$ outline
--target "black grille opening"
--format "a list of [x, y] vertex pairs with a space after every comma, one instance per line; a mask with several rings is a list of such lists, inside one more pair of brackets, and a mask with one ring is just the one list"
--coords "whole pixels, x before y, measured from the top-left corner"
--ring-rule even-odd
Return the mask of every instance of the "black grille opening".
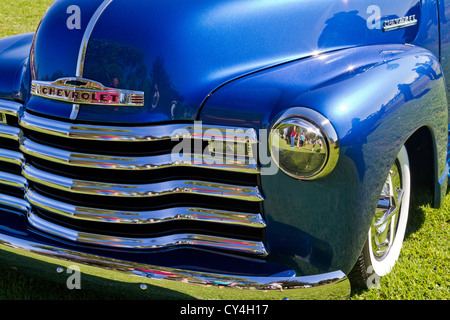
[[14, 151], [18, 151], [19, 149], [19, 142], [15, 140], [4, 138], [0, 138], [0, 148], [9, 150]]
[[11, 196], [22, 199], [24, 198], [24, 192], [22, 189], [15, 187], [0, 184], [0, 194], [3, 194]]
[[[21, 171], [22, 171], [20, 166], [16, 164], [7, 162], [0, 161], [0, 172], [4, 172], [14, 174], [20, 176], [21, 176]], [[1, 150], [0, 152], [1, 154]]]
[[8, 115], [4, 115], [6, 116], [7, 125], [15, 127], [19, 127], [18, 120], [18, 118], [14, 116], [10, 115], [6, 114]]

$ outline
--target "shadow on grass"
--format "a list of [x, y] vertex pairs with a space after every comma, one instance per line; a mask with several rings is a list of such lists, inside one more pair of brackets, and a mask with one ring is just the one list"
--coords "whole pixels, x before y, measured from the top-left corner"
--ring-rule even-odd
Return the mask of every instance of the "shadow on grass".
[[[68, 289], [68, 281], [71, 274], [66, 272], [57, 273], [57, 269], [61, 266], [44, 261], [35, 260], [31, 269], [29, 265], [30, 261], [26, 256], [16, 255], [5, 251], [0, 253], [0, 300], [140, 300], [144, 299], [161, 300], [178, 300], [193, 299], [189, 295], [159, 286], [155, 286], [147, 283], [145, 277], [139, 282], [140, 277], [136, 277], [136, 282], [130, 282], [117, 278], [109, 277], [109, 269], [104, 269], [104, 274], [94, 276], [89, 273], [89, 270], [80, 274], [81, 289]], [[141, 290], [140, 285], [142, 282], [147, 284], [146, 290]]]
[[60, 275], [55, 274], [55, 278], [50, 280], [32, 276], [25, 274], [21, 274], [18, 270], [10, 269], [5, 269], [3, 266], [0, 270], [1, 277], [0, 282], [0, 300], [150, 300], [177, 300], [194, 299], [187, 295], [159, 287], [154, 287], [149, 284], [145, 291], [140, 290], [138, 282], [134, 286], [126, 285], [117, 281], [110, 280], [108, 286], [97, 283], [95, 278], [84, 274], [82, 276], [82, 287], [79, 289], [68, 289], [66, 282], [68, 275], [64, 274]]
[[410, 208], [407, 228], [405, 234], [405, 240], [412, 234], [416, 232], [421, 228], [424, 223], [426, 218], [425, 213], [423, 207], [432, 203], [433, 196], [429, 190], [425, 190], [421, 188], [413, 188], [411, 196]]

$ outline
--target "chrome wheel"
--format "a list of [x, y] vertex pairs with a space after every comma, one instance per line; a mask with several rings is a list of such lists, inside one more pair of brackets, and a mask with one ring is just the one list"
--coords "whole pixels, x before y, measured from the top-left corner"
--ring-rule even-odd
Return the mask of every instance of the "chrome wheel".
[[404, 190], [402, 184], [402, 179], [398, 160], [396, 160], [389, 173], [381, 194], [371, 228], [372, 251], [375, 259], [382, 260], [389, 251], [393, 244], [398, 230], [398, 223]]
[[410, 172], [408, 155], [405, 147], [402, 147], [396, 158], [394, 163], [389, 171], [382, 190], [380, 197], [364, 247], [355, 265], [349, 274], [349, 278], [353, 286], [367, 288], [375, 287], [373, 281], [379, 282], [379, 278], [389, 273], [399, 257], [406, 229], [408, 217], [411, 188]]

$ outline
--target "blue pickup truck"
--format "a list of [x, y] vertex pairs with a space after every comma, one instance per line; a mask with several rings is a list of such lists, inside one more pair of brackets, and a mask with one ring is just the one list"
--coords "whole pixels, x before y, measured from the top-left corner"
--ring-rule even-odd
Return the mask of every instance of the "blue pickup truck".
[[135, 0], [56, 0], [48, 9], [35, 32], [0, 39], [0, 264], [44, 279], [66, 278], [78, 269], [84, 281], [141, 294], [151, 289], [180, 298], [304, 299], [345, 298], [352, 287], [369, 288], [390, 271], [399, 257], [406, 228], [411, 195], [416, 188], [430, 191], [432, 206], [439, 207], [447, 191], [448, 163], [448, 90], [445, 78], [450, 72], [450, 6], [442, 0], [355, 1], [255, 0], [178, 1]]

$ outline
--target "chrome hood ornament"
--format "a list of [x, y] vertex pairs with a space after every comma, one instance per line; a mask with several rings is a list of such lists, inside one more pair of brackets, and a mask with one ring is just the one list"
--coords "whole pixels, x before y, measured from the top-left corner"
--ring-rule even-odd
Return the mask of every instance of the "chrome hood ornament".
[[103, 105], [120, 106], [144, 106], [144, 92], [105, 87], [101, 83], [87, 79], [73, 77], [75, 78], [65, 78], [59, 79], [53, 82], [32, 80], [31, 93], [36, 96], [76, 104]]

